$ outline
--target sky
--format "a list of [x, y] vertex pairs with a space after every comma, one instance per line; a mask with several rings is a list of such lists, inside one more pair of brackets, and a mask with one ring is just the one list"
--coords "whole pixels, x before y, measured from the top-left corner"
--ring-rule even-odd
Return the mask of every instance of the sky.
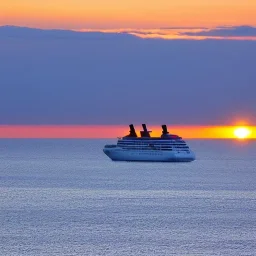
[[155, 127], [165, 123], [171, 126], [175, 132], [188, 138], [213, 138], [234, 137], [234, 128], [238, 126], [251, 126], [251, 137], [255, 136], [256, 116], [255, 96], [256, 92], [256, 1], [252, 0], [208, 0], [151, 1], [55, 0], [9, 0], [0, 2], [0, 137], [56, 137], [60, 134], [65, 137], [115, 137], [126, 131], [126, 126], [131, 123], [137, 124], [146, 123]]
[[79, 29], [88, 28], [94, 29], [105, 28], [159, 28], [172, 26], [185, 27], [202, 27], [200, 26], [213, 27], [226, 25], [231, 26], [247, 25], [256, 26], [256, 0], [178, 0], [174, 1], [166, 0], [122, 0], [124, 1], [116, 0], [55, 0], [9, 0], [0, 2], [0, 11], [1, 9], [0, 22], [1, 25], [14, 25], [45, 28]]

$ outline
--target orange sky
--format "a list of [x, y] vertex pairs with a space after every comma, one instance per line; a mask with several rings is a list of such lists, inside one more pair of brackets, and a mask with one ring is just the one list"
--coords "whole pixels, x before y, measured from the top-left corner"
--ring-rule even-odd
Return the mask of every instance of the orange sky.
[[166, 0], [121, 0], [58, 0], [5, 0], [0, 2], [0, 25], [14, 25], [44, 28], [60, 28], [69, 29], [92, 28], [155, 28], [173, 26], [206, 26], [237, 25], [256, 25], [256, 0], [178, 0], [174, 1]]
[[[14, 126], [2, 125], [0, 128], [0, 138], [114, 138], [128, 134], [129, 127], [125, 126], [113, 126], [109, 125], [101, 126], [52, 126], [22, 126], [18, 125]], [[169, 126], [169, 132], [173, 134], [177, 134], [185, 138], [191, 139], [196, 138], [212, 138], [217, 139], [232, 138], [236, 138], [234, 131], [239, 127], [235, 126]], [[152, 126], [148, 126], [149, 130], [153, 130], [152, 136], [159, 136], [161, 133], [161, 127]], [[256, 126], [247, 126], [250, 132], [249, 138], [252, 138], [256, 139]], [[142, 128], [137, 126], [136, 126], [138, 132]]]

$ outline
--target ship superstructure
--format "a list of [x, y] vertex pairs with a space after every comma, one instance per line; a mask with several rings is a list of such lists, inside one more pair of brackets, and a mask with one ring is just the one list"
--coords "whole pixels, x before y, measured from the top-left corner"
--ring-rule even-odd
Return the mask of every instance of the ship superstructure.
[[143, 129], [140, 133], [141, 137], [138, 137], [133, 124], [130, 124], [130, 133], [126, 136], [119, 138], [116, 145], [106, 145], [103, 150], [106, 155], [115, 161], [146, 161], [169, 162], [189, 162], [195, 160], [195, 154], [191, 151], [189, 147], [183, 139], [177, 135], [169, 134], [168, 130], [166, 125], [162, 125], [162, 135], [159, 137], [151, 137], [150, 134], [152, 132], [147, 130], [146, 124], [142, 124]]

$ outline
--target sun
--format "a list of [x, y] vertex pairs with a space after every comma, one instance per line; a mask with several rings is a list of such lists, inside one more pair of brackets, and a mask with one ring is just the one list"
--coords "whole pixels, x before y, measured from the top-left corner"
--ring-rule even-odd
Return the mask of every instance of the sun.
[[239, 127], [234, 130], [234, 134], [236, 138], [241, 139], [249, 138], [250, 134], [251, 134], [251, 130], [246, 127]]

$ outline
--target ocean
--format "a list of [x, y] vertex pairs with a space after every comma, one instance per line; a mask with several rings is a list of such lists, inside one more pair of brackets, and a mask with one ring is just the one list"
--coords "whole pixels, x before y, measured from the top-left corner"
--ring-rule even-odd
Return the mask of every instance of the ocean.
[[1, 139], [0, 144], [0, 256], [30, 256], [57, 255], [73, 256], [82, 255], [121, 256], [144, 255], [151, 256], [178, 255], [252, 255], [256, 255], [256, 141], [220, 140], [187, 140], [188, 144], [196, 154], [197, 160], [190, 163], [160, 163], [114, 162], [101, 152], [106, 143], [112, 143], [116, 140], [49, 140]]

